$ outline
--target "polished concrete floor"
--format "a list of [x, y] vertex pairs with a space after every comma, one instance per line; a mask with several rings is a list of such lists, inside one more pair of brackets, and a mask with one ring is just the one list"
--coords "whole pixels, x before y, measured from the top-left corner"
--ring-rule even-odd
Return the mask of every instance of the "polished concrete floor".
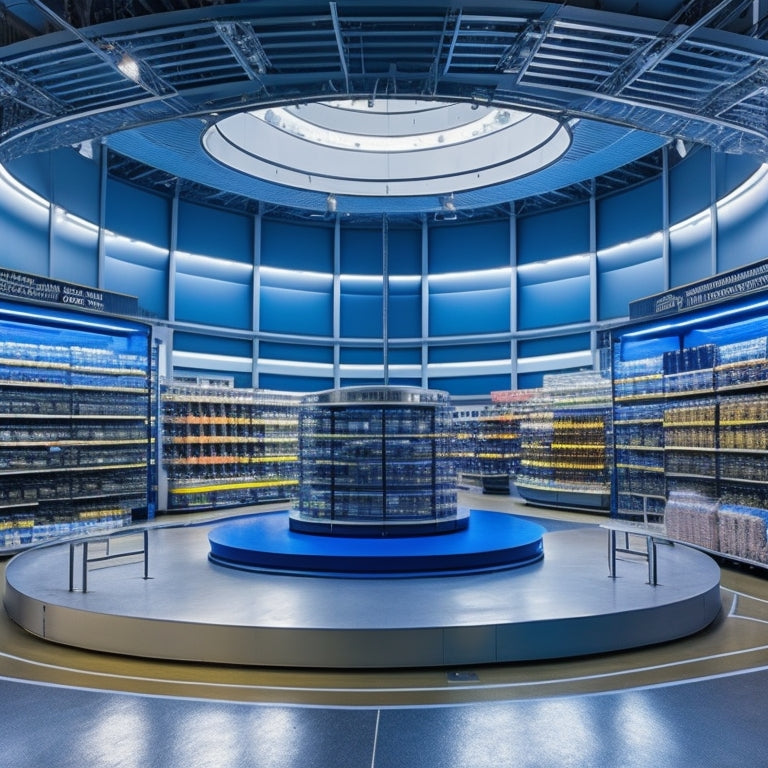
[[[712, 625], [692, 637], [648, 648], [560, 661], [406, 670], [320, 671], [144, 660], [68, 648], [36, 639], [5, 618], [0, 623], [0, 764], [20, 767], [115, 766], [179, 768], [247, 766], [326, 767], [442, 766], [530, 766], [723, 768], [767, 765], [768, 746], [768, 583], [760, 574], [724, 569], [721, 576], [722, 613]], [[581, 515], [518, 507], [513, 499], [483, 497], [483, 505], [543, 516], [545, 523], [564, 532], [596, 519]]]

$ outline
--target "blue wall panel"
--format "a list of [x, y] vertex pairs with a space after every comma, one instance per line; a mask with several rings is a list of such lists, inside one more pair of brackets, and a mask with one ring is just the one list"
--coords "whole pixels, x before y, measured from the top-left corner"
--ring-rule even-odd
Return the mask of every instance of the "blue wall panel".
[[267, 286], [261, 287], [259, 316], [260, 329], [265, 332], [317, 336], [331, 336], [333, 332], [332, 315], [332, 296], [328, 293]]
[[173, 337], [173, 348], [177, 351], [210, 354], [216, 354], [246, 358], [252, 358], [252, 344], [248, 339], [225, 338], [215, 335], [198, 334], [176, 331]]
[[391, 291], [389, 296], [388, 309], [388, 338], [421, 338], [421, 294], [402, 294]]
[[623, 317], [627, 316], [630, 302], [665, 290], [664, 279], [664, 264], [661, 258], [651, 261], [643, 262], [613, 270], [600, 270], [598, 281], [599, 319], [606, 319]]
[[223, 281], [216, 279], [178, 272], [176, 276], [176, 299], [175, 314], [176, 320], [237, 329], [249, 329], [252, 324], [252, 293], [250, 285]]
[[669, 210], [670, 226], [678, 223], [706, 209], [711, 204], [712, 188], [712, 156], [709, 148], [701, 147], [670, 169], [669, 176]]
[[260, 341], [259, 346], [259, 355], [261, 359], [333, 364], [333, 348], [330, 346], [282, 343], [265, 341]]
[[394, 347], [389, 350], [389, 361], [390, 365], [420, 365], [421, 361], [421, 348], [406, 348]]
[[[588, 273], [557, 279], [550, 269], [551, 279], [545, 282], [538, 282], [529, 281], [528, 276], [522, 272], [518, 273], [519, 281], [517, 290], [518, 310], [517, 318], [518, 329], [522, 331], [556, 325], [565, 325], [569, 323], [580, 323], [589, 321], [589, 312], [590, 308], [589, 291], [590, 281]], [[589, 268], [589, 264], [585, 259], [582, 268]]]
[[98, 163], [84, 157], [70, 147], [51, 152], [52, 202], [79, 217], [91, 223], [96, 223], [99, 219], [99, 200], [100, 172]]
[[271, 390], [301, 393], [306, 392], [315, 392], [333, 388], [333, 379], [320, 377], [316, 378], [310, 377], [302, 377], [268, 373], [263, 373], [259, 375], [259, 387]]
[[717, 154], [716, 159], [716, 176], [717, 182], [716, 193], [717, 199], [723, 198], [726, 194], [742, 184], [754, 173], [759, 169], [761, 162], [759, 158], [746, 154]]
[[181, 201], [178, 210], [178, 237], [177, 246], [178, 250], [193, 254], [198, 254], [247, 263], [253, 263], [253, 222], [252, 217], [205, 206]]
[[590, 205], [586, 203], [519, 218], [517, 224], [517, 264], [524, 264], [588, 252], [590, 248]]
[[597, 248], [601, 249], [610, 247], [648, 235], [661, 230], [663, 225], [662, 184], [661, 178], [632, 188], [628, 191], [601, 198], [597, 203]]
[[510, 374], [497, 374], [493, 375], [460, 377], [430, 377], [429, 382], [429, 388], [447, 391], [450, 395], [487, 395], [493, 391], [506, 390], [510, 388]]
[[518, 356], [523, 358], [557, 354], [587, 350], [591, 349], [591, 340], [589, 332], [564, 336], [554, 336], [540, 339], [520, 340], [517, 347]]
[[169, 199], [142, 190], [125, 183], [109, 178], [107, 184], [105, 220], [105, 228], [113, 233], [168, 249], [170, 245], [170, 215], [171, 207]]
[[162, 319], [166, 319], [168, 315], [166, 280], [166, 272], [162, 270], [157, 270], [138, 264], [133, 264], [107, 257], [105, 261], [105, 269], [104, 288], [109, 291], [131, 295], [137, 297], [140, 309], [149, 315]]
[[472, 224], [449, 224], [432, 227], [429, 231], [429, 274], [436, 274], [476, 270], [492, 269], [510, 265], [510, 257], [509, 220]]
[[[98, 283], [98, 234], [95, 229], [85, 228], [69, 221], [66, 217], [61, 219], [55, 217], [52, 229], [51, 248], [51, 276], [57, 279], [96, 287]], [[122, 293], [128, 293], [123, 288]]]
[[341, 347], [340, 352], [340, 364], [379, 365], [383, 364], [383, 349], [380, 347]]
[[429, 298], [429, 335], [436, 336], [483, 333], [495, 333], [508, 332], [510, 328], [510, 303], [511, 293], [509, 288], [498, 288], [462, 293], [432, 293]]
[[431, 346], [428, 352], [428, 363], [476, 362], [496, 360], [509, 360], [511, 347], [508, 341], [489, 344], [472, 344]]
[[679, 228], [673, 228], [670, 232], [669, 254], [670, 258], [670, 285], [674, 287], [696, 281], [712, 274], [712, 227], [711, 216], [708, 211], [704, 216], [694, 218], [691, 223]]
[[381, 228], [376, 229], [366, 228], [342, 228], [340, 232], [340, 259], [342, 275], [383, 275], [383, 236]]
[[421, 265], [422, 233], [421, 228], [395, 228], [390, 225], [389, 230], [388, 256], [389, 260], [389, 275], [421, 275]]
[[[746, 195], [739, 196], [734, 201], [723, 207], [718, 216], [717, 242], [718, 246], [718, 271], [726, 271], [751, 262], [768, 258], [768, 216], [766, 216], [766, 197], [768, 193], [764, 190], [762, 194]], [[761, 189], [766, 190], [766, 183], [761, 183]]]
[[540, 388], [543, 384], [544, 372], [533, 372], [531, 373], [522, 373], [517, 376], [517, 388], [522, 389], [531, 389]]
[[342, 293], [340, 300], [341, 324], [341, 337], [346, 338], [381, 338], [383, 325], [382, 311], [382, 295], [354, 294]]
[[262, 224], [261, 253], [261, 264], [275, 267], [326, 273], [332, 273], [334, 261], [334, 230], [331, 226], [309, 225], [266, 220]]
[[0, 199], [0, 265], [9, 269], [41, 275], [48, 276], [49, 266], [48, 252], [49, 248], [47, 227], [49, 219], [49, 212], [47, 208], [31, 204], [26, 200], [11, 193], [7, 199]]

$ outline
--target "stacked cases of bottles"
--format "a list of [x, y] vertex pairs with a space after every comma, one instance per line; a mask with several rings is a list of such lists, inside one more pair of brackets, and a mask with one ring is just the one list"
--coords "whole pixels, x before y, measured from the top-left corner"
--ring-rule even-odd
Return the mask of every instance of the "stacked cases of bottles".
[[170, 381], [161, 382], [162, 422], [162, 465], [167, 477], [168, 490], [164, 508], [168, 510], [208, 508], [275, 501], [294, 497], [298, 483], [298, 398], [290, 394]]
[[615, 483], [614, 494], [616, 515], [625, 518], [641, 518], [646, 522], [658, 522], [663, 519], [666, 495], [664, 444], [664, 396], [663, 353], [640, 359], [623, 360], [621, 346], [617, 344], [614, 348], [613, 365], [614, 409], [613, 416]]
[[298, 513], [301, 520], [373, 523], [407, 521], [417, 522], [438, 520], [456, 516], [456, 467], [453, 456], [452, 417], [447, 395], [440, 392], [395, 387], [339, 389], [309, 397], [301, 411], [300, 434], [301, 476]]
[[608, 448], [610, 432], [611, 400], [610, 380], [596, 372], [578, 373], [546, 376], [530, 411], [521, 423], [520, 459], [516, 482], [517, 489], [526, 499], [533, 492], [553, 494], [554, 503], [600, 509], [608, 509], [610, 490], [610, 453]]
[[101, 333], [97, 320], [87, 324], [92, 330], [82, 330], [63, 313], [49, 316], [62, 326], [0, 321], [0, 547], [7, 549], [95, 528], [107, 530], [125, 525], [135, 515], [146, 516], [150, 441], [149, 420], [149, 328], [115, 321]]

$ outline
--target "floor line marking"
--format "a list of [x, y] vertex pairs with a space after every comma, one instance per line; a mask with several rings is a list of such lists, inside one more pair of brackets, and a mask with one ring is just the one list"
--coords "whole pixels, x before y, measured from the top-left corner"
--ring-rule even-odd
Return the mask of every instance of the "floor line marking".
[[[365, 710], [377, 710], [377, 723], [383, 710], [392, 711], [418, 709], [439, 709], [502, 704], [524, 704], [528, 702], [545, 700], [543, 696], [523, 700], [446, 702], [423, 704], [362, 705], [350, 704], [316, 704], [289, 702], [273, 702], [218, 699], [214, 700], [200, 697], [159, 694], [132, 691], [108, 690], [41, 681], [18, 679], [0, 675], [0, 682], [88, 692], [106, 696], [115, 695], [146, 698], [178, 700], [214, 705], [250, 706], [299, 709], [346, 710], [360, 711]], [[568, 693], [549, 698], [567, 699], [580, 697], [585, 698], [619, 695], [637, 692], [657, 690], [730, 678], [749, 674], [768, 673], [768, 664], [763, 666], [730, 671], [707, 676], [603, 691]]]
[[371, 763], [371, 768], [375, 768], [375, 762], [379, 729], [380, 722], [381, 716], [381, 709], [378, 709], [376, 718], [374, 735], [372, 752]]
[[[80, 669], [31, 660], [0, 651], [0, 657], [47, 669], [108, 679], [140, 682], [146, 684], [167, 684], [185, 687], [218, 688], [222, 690], [265, 691], [302, 693], [345, 694], [377, 694], [428, 693], [454, 691], [480, 691], [529, 688], [578, 683], [674, 668], [768, 650], [768, 644], [744, 649], [660, 664], [588, 675], [542, 680], [462, 685], [459, 689], [442, 686], [399, 687], [395, 688], [344, 688], [293, 686], [250, 685], [144, 677]], [[713, 675], [695, 679], [711, 679], [727, 673], [717, 673]], [[9, 678], [22, 681], [26, 678]], [[746, 668], [745, 673], [755, 668]]]

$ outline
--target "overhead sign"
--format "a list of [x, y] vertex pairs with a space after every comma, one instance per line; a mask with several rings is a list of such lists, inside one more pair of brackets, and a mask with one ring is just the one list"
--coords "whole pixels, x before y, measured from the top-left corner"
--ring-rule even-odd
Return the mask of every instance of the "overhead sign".
[[688, 310], [699, 308], [768, 289], [768, 260], [762, 260], [734, 270], [716, 275], [710, 278], [659, 294], [631, 302], [629, 306], [630, 319], [635, 320], [661, 317], [678, 314]]
[[136, 316], [138, 312], [138, 301], [136, 297], [109, 292], [103, 290], [0, 268], [0, 296], [21, 299], [122, 316]]

